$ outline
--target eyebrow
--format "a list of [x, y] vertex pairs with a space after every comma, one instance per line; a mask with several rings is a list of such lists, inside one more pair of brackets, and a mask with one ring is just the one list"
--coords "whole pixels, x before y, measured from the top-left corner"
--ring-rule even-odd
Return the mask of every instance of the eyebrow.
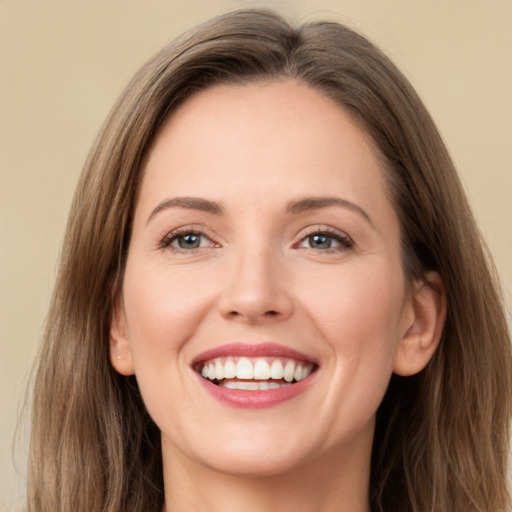
[[[306, 198], [289, 202], [286, 209], [290, 213], [296, 214], [311, 210], [325, 208], [333, 206], [339, 206], [350, 209], [358, 213], [373, 227], [375, 227], [370, 217], [363, 208], [358, 205], [347, 200], [335, 197], [315, 197], [313, 198]], [[197, 210], [217, 215], [223, 215], [224, 211], [218, 203], [201, 198], [191, 197], [177, 197], [165, 199], [153, 209], [148, 218], [147, 224], [160, 212], [166, 209], [175, 208], [181, 208]]]
[[301, 213], [306, 211], [330, 207], [333, 206], [340, 206], [351, 210], [361, 215], [371, 226], [375, 228], [372, 220], [366, 211], [358, 205], [347, 200], [335, 197], [312, 197], [289, 202], [286, 210], [291, 213]]
[[161, 211], [172, 208], [181, 208], [197, 210], [217, 215], [223, 215], [223, 208], [217, 203], [205, 199], [193, 197], [176, 197], [174, 198], [169, 198], [164, 200], [153, 209], [148, 218], [147, 223], [148, 223]]

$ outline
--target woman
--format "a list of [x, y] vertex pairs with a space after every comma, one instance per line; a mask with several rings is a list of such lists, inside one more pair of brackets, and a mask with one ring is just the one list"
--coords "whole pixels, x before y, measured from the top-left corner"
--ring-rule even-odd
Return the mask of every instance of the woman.
[[372, 44], [345, 27], [322, 22], [293, 28], [277, 15], [264, 12], [240, 12], [215, 19], [170, 45], [139, 71], [117, 103], [92, 150], [74, 199], [35, 387], [29, 492], [29, 511], [233, 510], [468, 511], [504, 511], [509, 505], [505, 478], [512, 383], [509, 339], [497, 283], [449, 156], [429, 115], [405, 78]]

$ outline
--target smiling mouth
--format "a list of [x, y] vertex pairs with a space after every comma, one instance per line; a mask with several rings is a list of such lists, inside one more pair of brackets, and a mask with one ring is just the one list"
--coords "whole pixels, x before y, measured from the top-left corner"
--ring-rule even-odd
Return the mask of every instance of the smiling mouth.
[[216, 357], [206, 361], [202, 361], [194, 365], [194, 370], [206, 380], [220, 387], [237, 390], [254, 391], [277, 389], [290, 386], [304, 380], [315, 371], [316, 367], [315, 363], [280, 357], [247, 357], [230, 356], [226, 357]]

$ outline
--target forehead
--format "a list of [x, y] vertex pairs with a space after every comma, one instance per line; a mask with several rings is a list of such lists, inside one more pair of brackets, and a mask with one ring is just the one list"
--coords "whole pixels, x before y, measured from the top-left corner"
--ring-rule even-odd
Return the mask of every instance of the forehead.
[[[278, 128], [287, 128], [279, 133], [279, 141], [283, 143], [299, 134], [309, 137], [310, 142], [323, 140], [327, 143], [332, 142], [339, 143], [340, 136], [370, 156], [380, 158], [381, 154], [371, 138], [364, 129], [347, 110], [319, 91], [293, 79], [280, 79], [244, 84], [223, 84], [208, 88], [193, 95], [167, 117], [153, 142], [153, 148], [164, 138], [169, 137], [169, 132], [173, 132], [173, 137], [180, 135], [199, 136], [201, 129], [212, 130], [211, 137], [220, 125], [224, 129], [232, 128], [232, 136], [236, 133], [241, 137], [251, 135], [258, 139], [266, 138], [267, 144]], [[206, 145], [210, 138], [195, 141]], [[275, 126], [275, 130], [269, 131], [269, 124]], [[328, 130], [321, 129], [328, 124]]]
[[344, 109], [325, 96], [305, 85], [291, 80], [282, 80], [242, 85], [221, 85], [197, 93], [169, 116], [159, 131], [148, 155], [140, 199], [143, 203], [148, 196], [154, 202], [162, 199], [165, 194], [176, 195], [203, 196], [218, 201], [236, 200], [236, 191], [246, 194], [244, 201], [260, 198], [282, 200], [307, 195], [327, 196], [336, 193], [348, 200], [378, 205], [386, 199], [382, 160], [371, 138]]

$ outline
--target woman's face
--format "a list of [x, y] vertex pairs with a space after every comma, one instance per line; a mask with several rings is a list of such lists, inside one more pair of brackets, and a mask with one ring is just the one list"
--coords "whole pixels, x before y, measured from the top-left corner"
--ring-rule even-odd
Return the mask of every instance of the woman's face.
[[175, 461], [245, 475], [277, 474], [302, 465], [344, 460], [354, 465], [369, 458], [376, 412], [394, 367], [396, 347], [411, 325], [413, 315], [401, 265], [398, 219], [386, 193], [383, 169], [373, 143], [344, 110], [312, 89], [289, 80], [242, 86], [218, 86], [195, 95], [164, 123], [149, 154], [135, 214], [121, 298], [112, 324], [113, 364], [123, 374], [135, 373], [147, 410], [161, 430], [165, 464]]

